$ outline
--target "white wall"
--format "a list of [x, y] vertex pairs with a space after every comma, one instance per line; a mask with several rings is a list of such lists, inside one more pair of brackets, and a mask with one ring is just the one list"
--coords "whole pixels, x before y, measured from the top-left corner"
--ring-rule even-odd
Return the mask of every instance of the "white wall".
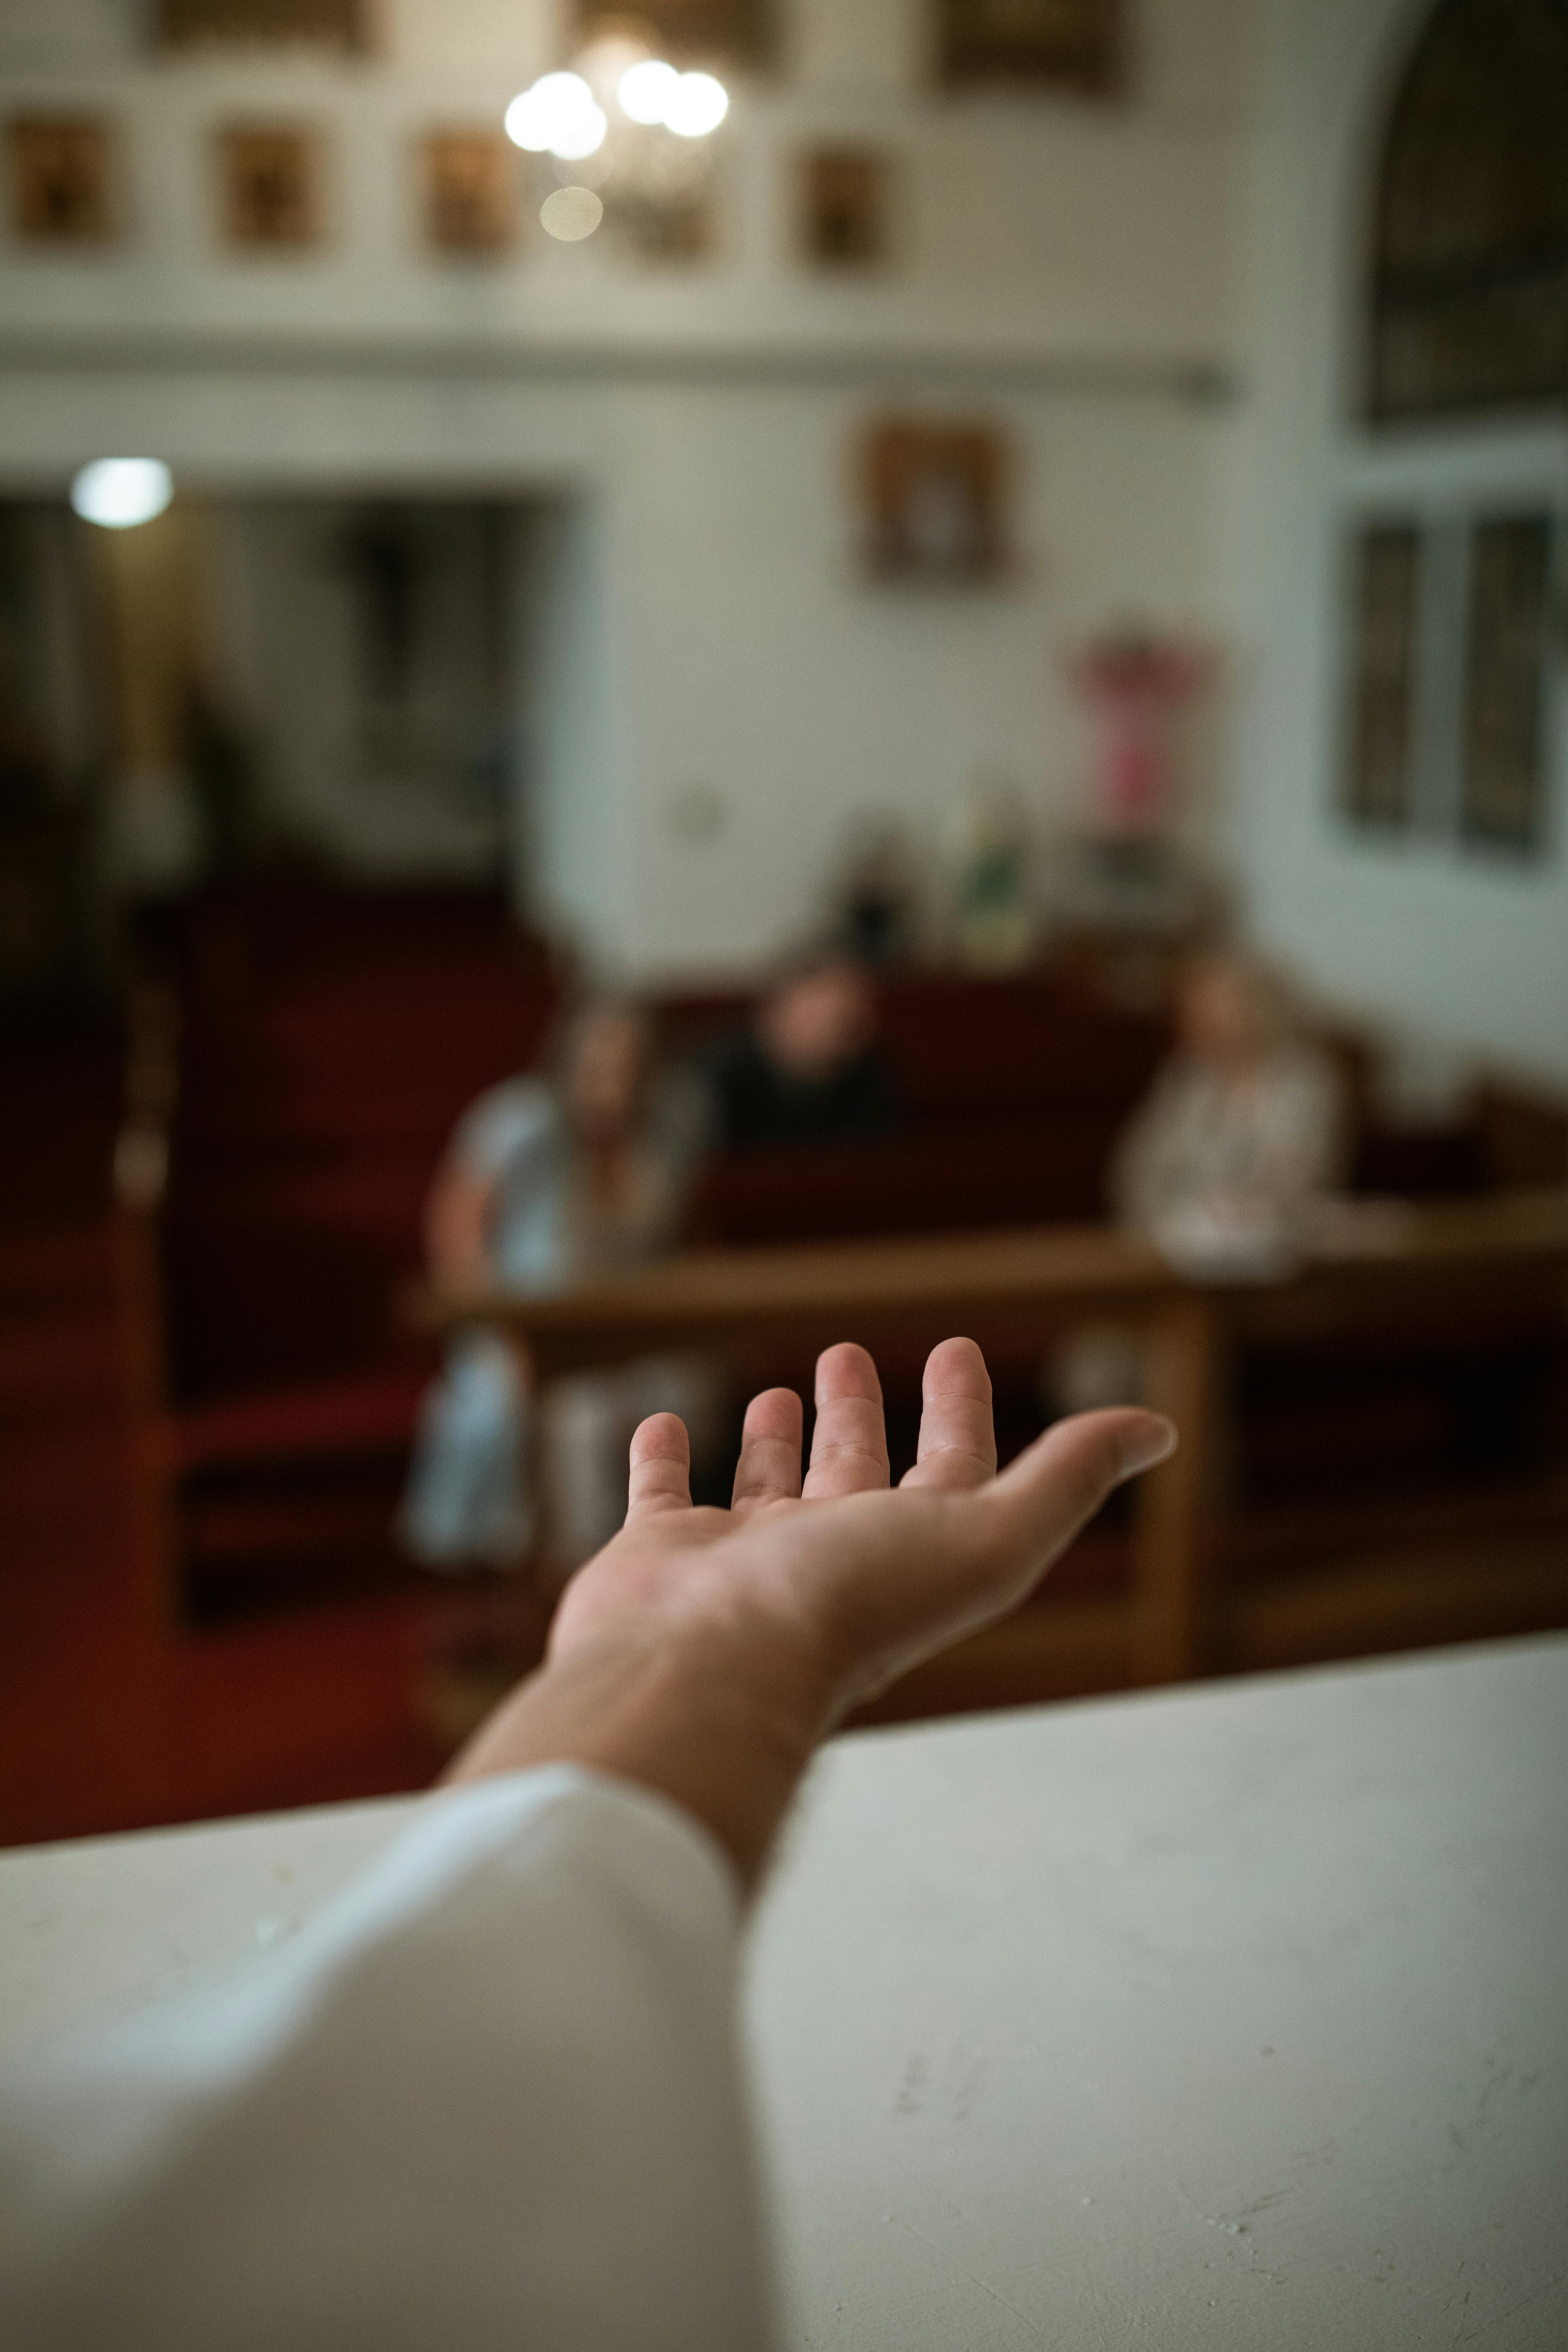
[[[605, 236], [563, 247], [533, 226], [514, 256], [454, 264], [421, 249], [410, 150], [422, 128], [452, 121], [499, 121], [510, 94], [567, 52], [552, 0], [386, 0], [384, 54], [353, 62], [136, 54], [124, 33], [142, 0], [9, 0], [0, 17], [0, 92], [6, 103], [97, 106], [116, 118], [127, 170], [131, 234], [113, 250], [59, 258], [0, 236], [0, 316], [7, 343], [49, 335], [80, 350], [198, 335], [416, 348], [783, 348], [970, 351], [979, 338], [1005, 352], [1222, 364], [1229, 353], [1226, 269], [1233, 215], [1231, 172], [1252, 0], [1141, 0], [1136, 98], [1126, 106], [935, 92], [924, 74], [925, 0], [782, 0], [786, 71], [767, 84], [739, 86], [721, 142], [727, 160], [720, 250], [700, 267], [648, 271], [616, 258]], [[216, 239], [211, 134], [227, 119], [272, 115], [318, 121], [329, 134], [331, 238], [301, 257], [226, 256]], [[827, 283], [798, 266], [790, 241], [795, 155], [804, 140], [861, 134], [884, 142], [900, 167], [900, 267], [884, 278]]]
[[1544, 498], [1568, 513], [1568, 429], [1462, 425], [1373, 436], [1354, 421], [1363, 232], [1384, 103], [1425, 7], [1405, 0], [1269, 0], [1263, 98], [1247, 215], [1253, 230], [1245, 369], [1250, 393], [1238, 430], [1234, 496], [1236, 626], [1248, 683], [1233, 836], [1259, 932], [1342, 1004], [1374, 1011], [1447, 1046], [1557, 1082], [1568, 1081], [1568, 740], [1558, 695], [1556, 803], [1546, 857], [1528, 866], [1450, 841], [1381, 841], [1352, 831], [1335, 813], [1342, 622], [1334, 573], [1345, 520], [1361, 506], [1386, 499], [1439, 511], [1474, 496]]
[[[1206, 522], [1215, 423], [1163, 403], [1011, 396], [984, 404], [1009, 426], [1023, 459], [1018, 578], [992, 593], [939, 597], [867, 587], [858, 577], [845, 475], [864, 398], [850, 392], [792, 392], [644, 400], [618, 436], [626, 491], [617, 517], [641, 783], [633, 934], [639, 957], [672, 963], [699, 951], [721, 961], [787, 935], [812, 909], [826, 865], [857, 815], [897, 811], [934, 854], [957, 791], [980, 771], [1011, 775], [1053, 815], [1072, 809], [1077, 740], [1057, 663], [1067, 642], [1130, 609], [1204, 625], [1213, 607]], [[692, 783], [717, 788], [725, 823], [709, 843], [683, 841], [673, 821]]]
[[[1232, 366], [1230, 257], [1250, 0], [1150, 0], [1136, 13], [1138, 78], [1131, 102], [1114, 107], [933, 93], [924, 78], [921, 0], [798, 0], [780, 80], [737, 95], [726, 243], [710, 266], [639, 272], [605, 248], [553, 247], [539, 236], [501, 264], [453, 267], [420, 252], [408, 205], [407, 143], [421, 123], [487, 112], [558, 54], [548, 14], [480, 0], [388, 0], [386, 55], [360, 66], [154, 61], [112, 51], [128, 0], [76, 0], [0, 24], [1, 97], [102, 102], [125, 121], [136, 182], [134, 235], [103, 260], [0, 247], [0, 467], [13, 483], [62, 483], [84, 457], [113, 449], [163, 452], [189, 488], [392, 486], [510, 489], [558, 501], [545, 629], [535, 644], [531, 888], [632, 970], [710, 967], [759, 955], [807, 922], [846, 826], [857, 811], [895, 810], [931, 837], [974, 770], [1002, 767], [1058, 811], [1070, 804], [1079, 755], [1057, 665], [1063, 646], [1098, 624], [1132, 614], [1213, 628], [1224, 606], [1216, 486], [1234, 413], [1209, 394]], [[1005, 424], [1021, 457], [1017, 575], [991, 593], [935, 598], [868, 587], [857, 572], [849, 453], [868, 416], [912, 403]], [[335, 240], [319, 258], [234, 261], [213, 242], [205, 141], [240, 103], [330, 120], [340, 163]], [[824, 284], [799, 268], [787, 236], [794, 154], [805, 136], [872, 131], [899, 155], [907, 213], [900, 266], [884, 279]], [[718, 822], [702, 838], [678, 822], [695, 788]]]
[[[692, 967], [760, 955], [810, 918], [826, 866], [855, 812], [894, 809], [931, 835], [975, 769], [1002, 767], [1062, 811], [1077, 785], [1076, 742], [1055, 656], [1090, 627], [1129, 610], [1202, 625], [1215, 614], [1214, 474], [1228, 427], [1221, 416], [1161, 397], [998, 394], [984, 404], [1014, 431], [1024, 461], [1017, 579], [990, 593], [936, 597], [864, 586], [857, 568], [847, 459], [868, 394], [846, 387], [552, 386], [289, 372], [240, 378], [37, 370], [0, 387], [3, 446], [28, 445], [36, 476], [62, 478], [82, 450], [115, 444], [170, 450], [191, 490], [410, 486], [553, 493], [573, 509], [554, 552], [533, 754], [538, 888], [590, 928], [595, 946], [637, 969]], [[696, 782], [719, 795], [722, 823], [707, 841], [682, 840], [672, 804]]]

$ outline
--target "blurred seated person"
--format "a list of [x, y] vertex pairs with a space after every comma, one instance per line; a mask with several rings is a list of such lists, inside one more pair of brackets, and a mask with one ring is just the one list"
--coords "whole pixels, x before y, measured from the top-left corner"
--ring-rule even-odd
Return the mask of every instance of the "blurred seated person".
[[729, 1149], [822, 1145], [862, 1139], [887, 1133], [897, 1122], [897, 1100], [891, 1074], [878, 1044], [878, 1012], [874, 989], [865, 971], [843, 954], [832, 950], [796, 961], [764, 996], [750, 1026], [720, 1042], [706, 1062], [722, 1144]]
[[[1348, 1127], [1339, 1075], [1327, 1054], [1306, 1038], [1283, 982], [1262, 963], [1237, 953], [1214, 951], [1195, 959], [1185, 970], [1177, 994], [1177, 1048], [1123, 1135], [1111, 1171], [1112, 1202], [1120, 1224], [1152, 1240], [1174, 1268], [1203, 1281], [1267, 1281], [1289, 1274], [1310, 1244], [1314, 1214], [1343, 1176]], [[1142, 1342], [1126, 1327], [1106, 1324], [1081, 1328], [1051, 1355], [1042, 1383], [1049, 1406], [1063, 1412], [1141, 1402], [1145, 1391]]]
[[1342, 1089], [1331, 1059], [1305, 1035], [1282, 982], [1261, 963], [1236, 953], [1211, 952], [1195, 959], [1184, 974], [1177, 998], [1178, 1047], [1125, 1133], [1111, 1175], [1114, 1203], [1121, 1223], [1150, 1237], [1176, 1267], [1208, 1277], [1266, 1278], [1288, 1272], [1303, 1253], [1316, 1206], [1342, 1181], [1347, 1137]]
[[[483, 1094], [459, 1121], [432, 1189], [425, 1223], [430, 1270], [440, 1287], [459, 1292], [491, 1284], [523, 1291], [552, 1290], [651, 1260], [676, 1245], [711, 1119], [706, 1095], [692, 1073], [661, 1066], [648, 1013], [633, 1003], [604, 999], [584, 1003], [564, 1020], [545, 1073], [510, 1078]], [[448, 1570], [517, 1566], [537, 1541], [525, 1468], [533, 1438], [525, 1355], [498, 1334], [476, 1329], [456, 1337], [422, 1407], [400, 1528], [406, 1549], [427, 1565]], [[546, 1503], [545, 1570], [557, 1581], [608, 1541], [626, 1512], [625, 1461], [631, 1431], [651, 1412], [704, 1415], [706, 1381], [701, 1366], [658, 1358], [553, 1384], [534, 1452]]]

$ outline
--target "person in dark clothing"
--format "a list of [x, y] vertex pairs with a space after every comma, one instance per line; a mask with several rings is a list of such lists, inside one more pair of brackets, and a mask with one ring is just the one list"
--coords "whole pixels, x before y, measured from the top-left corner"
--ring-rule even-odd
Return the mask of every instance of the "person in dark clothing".
[[856, 964], [836, 954], [795, 965], [763, 999], [751, 1026], [721, 1041], [708, 1059], [706, 1069], [723, 1143], [729, 1149], [826, 1144], [883, 1136], [898, 1123], [898, 1101], [891, 1073], [877, 1042], [878, 1017], [875, 995], [868, 977]]

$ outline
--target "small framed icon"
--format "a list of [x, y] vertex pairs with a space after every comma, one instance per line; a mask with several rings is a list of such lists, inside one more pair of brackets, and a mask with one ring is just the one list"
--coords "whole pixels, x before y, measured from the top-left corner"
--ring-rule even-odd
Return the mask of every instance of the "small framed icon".
[[875, 268], [889, 260], [891, 243], [889, 160], [874, 149], [832, 146], [809, 150], [802, 159], [801, 193], [801, 241], [805, 258], [823, 268], [855, 269]]
[[1121, 0], [938, 0], [939, 76], [946, 85], [1010, 84], [1089, 97], [1113, 94], [1122, 79]]
[[111, 131], [107, 121], [96, 117], [29, 114], [14, 117], [9, 126], [13, 222], [17, 234], [24, 240], [59, 245], [104, 243], [116, 233]]
[[157, 0], [152, 29], [157, 46], [170, 50], [312, 49], [331, 55], [362, 55], [373, 47], [370, 0]]
[[323, 234], [323, 167], [320, 135], [312, 127], [300, 124], [247, 123], [226, 126], [216, 136], [223, 235], [231, 247], [252, 249], [300, 250], [321, 243]]
[[427, 243], [440, 252], [458, 255], [487, 255], [502, 251], [515, 242], [519, 218], [518, 153], [503, 133], [482, 127], [447, 127], [427, 131], [419, 144], [419, 175], [423, 226]]
[[1007, 503], [1011, 471], [1007, 442], [998, 427], [983, 421], [891, 417], [872, 426], [863, 447], [863, 486], [867, 527], [866, 555], [869, 571], [878, 579], [918, 586], [959, 587], [993, 581], [1007, 571], [1009, 559]]

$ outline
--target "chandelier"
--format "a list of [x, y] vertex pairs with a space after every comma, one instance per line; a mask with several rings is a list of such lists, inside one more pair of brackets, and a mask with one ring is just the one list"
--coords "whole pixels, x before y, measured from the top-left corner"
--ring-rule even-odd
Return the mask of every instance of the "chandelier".
[[645, 251], [676, 255], [698, 250], [704, 241], [713, 164], [712, 137], [730, 111], [729, 93], [714, 74], [680, 68], [655, 54], [647, 41], [631, 30], [603, 34], [584, 47], [568, 68], [547, 73], [512, 100], [504, 116], [507, 135], [519, 148], [548, 159], [558, 184], [542, 205], [541, 218], [549, 234], [570, 242], [593, 234], [605, 217], [628, 241]]

